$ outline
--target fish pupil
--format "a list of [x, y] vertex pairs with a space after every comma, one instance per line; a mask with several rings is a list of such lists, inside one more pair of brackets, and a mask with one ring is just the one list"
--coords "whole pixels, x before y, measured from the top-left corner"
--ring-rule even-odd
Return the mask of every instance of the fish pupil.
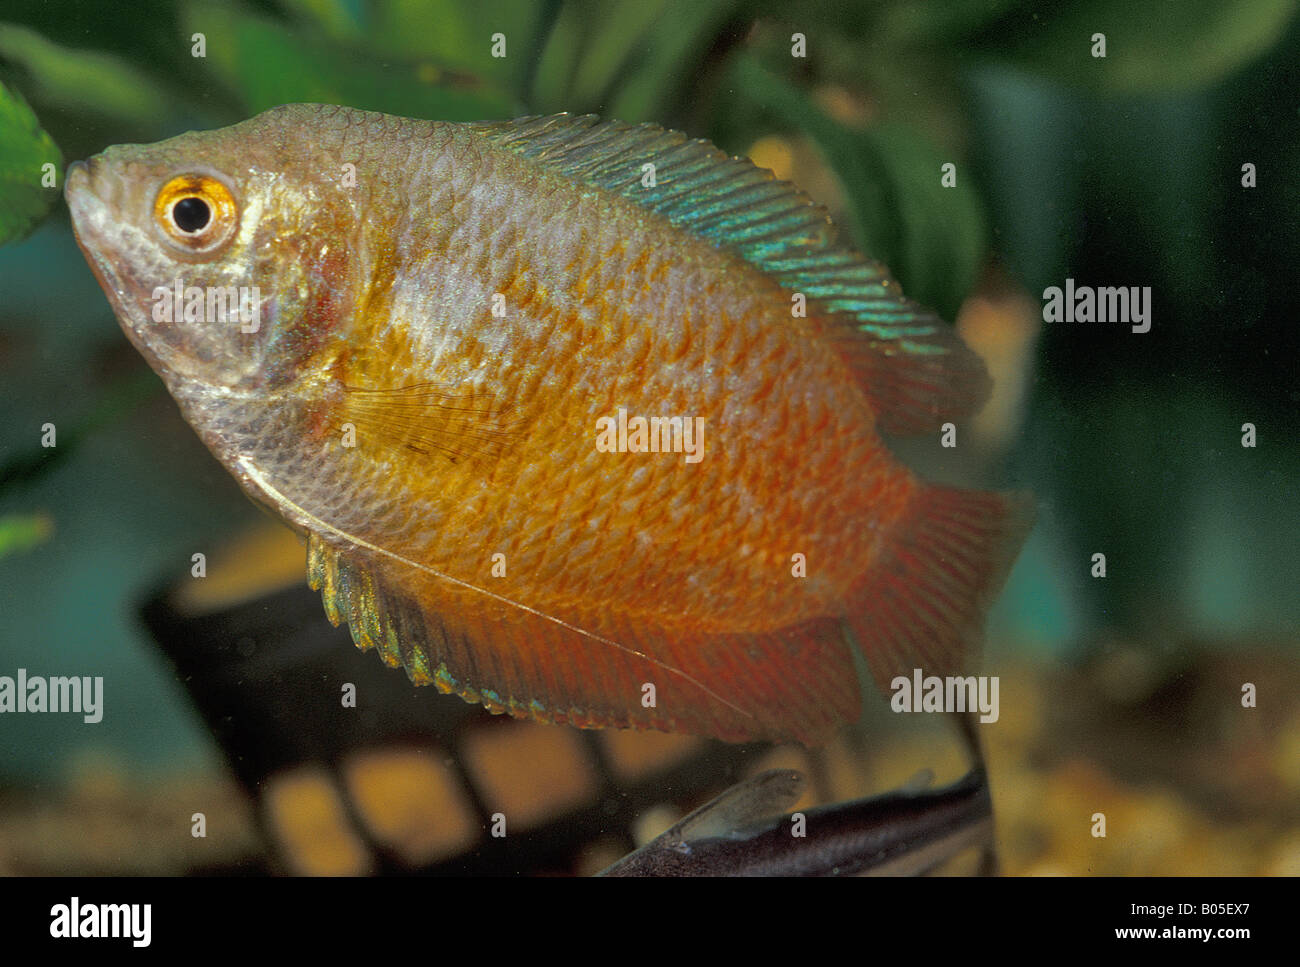
[[199, 231], [207, 225], [211, 216], [210, 208], [206, 202], [196, 197], [186, 197], [175, 203], [172, 212], [172, 217], [177, 227], [183, 232], [192, 233]]

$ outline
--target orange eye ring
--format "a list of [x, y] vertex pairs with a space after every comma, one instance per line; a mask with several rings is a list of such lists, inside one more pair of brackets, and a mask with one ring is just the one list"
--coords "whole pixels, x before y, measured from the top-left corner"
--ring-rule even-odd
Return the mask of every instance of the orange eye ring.
[[175, 176], [163, 185], [154, 202], [154, 218], [166, 236], [185, 250], [198, 254], [210, 253], [221, 246], [233, 236], [239, 220], [238, 206], [228, 187], [216, 178], [199, 173]]

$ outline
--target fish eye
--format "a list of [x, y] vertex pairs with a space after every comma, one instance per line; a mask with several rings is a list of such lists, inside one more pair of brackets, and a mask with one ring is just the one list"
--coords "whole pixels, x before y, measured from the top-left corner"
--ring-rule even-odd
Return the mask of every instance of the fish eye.
[[154, 204], [154, 217], [168, 239], [186, 251], [202, 254], [212, 253], [231, 238], [238, 223], [238, 207], [230, 190], [218, 179], [205, 175], [194, 174], [172, 177], [160, 190]]
[[189, 235], [200, 231], [207, 225], [210, 220], [211, 213], [209, 205], [201, 198], [194, 196], [188, 196], [177, 201], [172, 208], [172, 220], [179, 229]]

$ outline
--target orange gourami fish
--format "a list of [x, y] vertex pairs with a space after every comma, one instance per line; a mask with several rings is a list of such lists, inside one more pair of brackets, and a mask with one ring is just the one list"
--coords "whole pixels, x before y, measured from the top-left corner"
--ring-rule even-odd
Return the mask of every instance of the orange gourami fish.
[[978, 409], [988, 392], [984, 367], [940, 318], [905, 299], [885, 268], [841, 243], [824, 210], [769, 172], [664, 128], [565, 116], [467, 124], [419, 121], [322, 105], [287, 105], [226, 129], [183, 135], [152, 146], [116, 146], [70, 169], [65, 190], [78, 241], [131, 341], [160, 375], [191, 425], [247, 492], [307, 537], [309, 578], [332, 621], [347, 620], [356, 641], [422, 683], [515, 716], [579, 725], [681, 730], [724, 738], [817, 741], [859, 713], [859, 688], [851, 648], [860, 648], [882, 689], [899, 673], [956, 674], [975, 658], [984, 613], [1023, 541], [1031, 514], [1025, 497], [927, 485], [889, 455], [880, 434], [921, 434]]

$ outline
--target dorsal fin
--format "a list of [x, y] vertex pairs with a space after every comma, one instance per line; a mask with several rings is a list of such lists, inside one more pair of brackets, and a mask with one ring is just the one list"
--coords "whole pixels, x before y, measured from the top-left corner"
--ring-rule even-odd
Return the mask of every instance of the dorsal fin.
[[[760, 270], [787, 291], [804, 293], [810, 309], [844, 324], [835, 341], [872, 402], [883, 431], [899, 435], [931, 431], [943, 421], [977, 411], [988, 395], [988, 380], [982, 363], [940, 317], [906, 298], [885, 267], [842, 244], [826, 210], [793, 185], [741, 158], [730, 158], [711, 143], [651, 124], [635, 124], [564, 114], [469, 125], [484, 136], [571, 179], [624, 197]], [[643, 164], [655, 165], [655, 187], [643, 185]]]

